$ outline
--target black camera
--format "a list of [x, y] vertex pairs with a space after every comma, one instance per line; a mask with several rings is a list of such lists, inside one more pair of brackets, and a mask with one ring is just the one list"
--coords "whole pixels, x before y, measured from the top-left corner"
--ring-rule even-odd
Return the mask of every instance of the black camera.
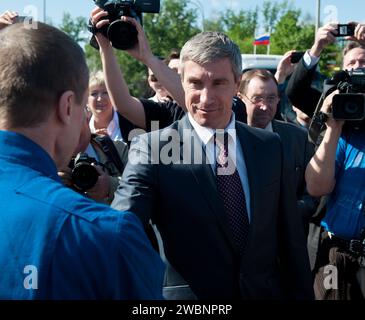
[[160, 9], [160, 0], [94, 0], [95, 4], [104, 10], [108, 12], [108, 16], [103, 19], [109, 19], [110, 23], [109, 25], [104, 26], [98, 30], [91, 30], [93, 33], [100, 32], [109, 39], [114, 48], [122, 50], [126, 50], [134, 47], [138, 41], [138, 33], [134, 25], [128, 22], [122, 21], [120, 20], [122, 16], [126, 16], [134, 18], [142, 24], [142, 13], [159, 13]]
[[303, 56], [304, 54], [304, 52], [293, 52], [291, 56], [291, 63], [298, 63]]
[[28, 23], [32, 23], [33, 18], [29, 16], [17, 16], [13, 18], [12, 22], [15, 23], [22, 23], [26, 22]]
[[325, 123], [327, 120], [328, 116], [320, 111], [321, 108], [326, 97], [336, 90], [339, 90], [340, 93], [333, 96], [332, 105], [332, 116], [334, 119], [346, 121], [343, 127], [343, 131], [361, 130], [365, 130], [365, 67], [348, 71], [340, 71], [335, 73], [332, 78], [324, 81], [323, 92], [312, 118], [312, 121], [309, 128], [309, 140], [319, 146], [321, 137], [320, 133], [326, 129]]
[[333, 97], [332, 106], [332, 118], [340, 120], [346, 120], [345, 128], [353, 128], [357, 129], [365, 127], [365, 67], [348, 71], [340, 71], [334, 74], [330, 80], [325, 81], [324, 88], [325, 97], [335, 90], [339, 90], [340, 93]]
[[337, 34], [335, 34], [335, 37], [340, 37], [353, 36], [354, 34], [355, 29], [355, 25], [353, 24], [338, 24], [337, 27]]
[[74, 187], [78, 190], [83, 191], [89, 190], [96, 185], [99, 175], [98, 170], [91, 164], [99, 164], [95, 158], [90, 157], [85, 153], [80, 152], [75, 158], [70, 161], [69, 167], [72, 169], [71, 176]]

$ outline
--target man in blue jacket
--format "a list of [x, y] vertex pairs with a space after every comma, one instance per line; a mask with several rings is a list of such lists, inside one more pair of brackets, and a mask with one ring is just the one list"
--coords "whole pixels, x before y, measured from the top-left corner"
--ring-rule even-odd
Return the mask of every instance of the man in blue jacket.
[[0, 233], [0, 267], [2, 274], [0, 281], [0, 299], [162, 299], [163, 263], [149, 243], [139, 219], [132, 213], [115, 211], [104, 205], [96, 203], [64, 186], [57, 174], [57, 167], [66, 166], [78, 143], [86, 105], [89, 74], [82, 49], [63, 32], [39, 22], [36, 28], [30, 28], [18, 23], [0, 30]]

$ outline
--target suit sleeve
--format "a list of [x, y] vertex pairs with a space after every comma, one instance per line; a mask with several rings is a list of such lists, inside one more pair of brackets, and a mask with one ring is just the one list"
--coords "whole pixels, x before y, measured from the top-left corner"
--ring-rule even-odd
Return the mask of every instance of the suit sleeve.
[[298, 64], [290, 78], [286, 89], [286, 93], [290, 100], [293, 105], [305, 113], [311, 118], [315, 110], [317, 104], [322, 93], [312, 87], [311, 84], [314, 78], [316, 66], [308, 70], [305, 66], [303, 58]]
[[[285, 158], [282, 154], [282, 168], [281, 183], [280, 202], [278, 226], [279, 230], [279, 256], [283, 274], [282, 273], [288, 298], [301, 300], [306, 299], [313, 299], [314, 297], [309, 261], [307, 250], [306, 241], [302, 220], [299, 214], [296, 214], [296, 207], [295, 180], [287, 169], [287, 165], [284, 163]], [[283, 155], [283, 148], [281, 148]]]
[[304, 145], [304, 162], [302, 167], [303, 171], [302, 181], [299, 192], [298, 201], [297, 200], [298, 205], [298, 209], [301, 216], [306, 229], [308, 228], [308, 224], [311, 217], [315, 213], [317, 208], [319, 204], [319, 198], [311, 197], [307, 191], [306, 186], [304, 175], [305, 170], [310, 160], [314, 154], [314, 144], [310, 142], [308, 138], [306, 137]]
[[150, 158], [154, 156], [154, 155], [148, 141], [148, 134], [138, 136], [132, 143], [128, 156], [128, 162], [123, 174], [120, 184], [114, 195], [114, 199], [111, 205], [114, 209], [124, 211], [130, 211], [136, 214], [142, 221], [145, 226], [148, 224], [149, 220], [153, 218], [153, 213], [156, 203], [157, 177], [156, 170], [156, 166], [150, 163], [154, 160]]

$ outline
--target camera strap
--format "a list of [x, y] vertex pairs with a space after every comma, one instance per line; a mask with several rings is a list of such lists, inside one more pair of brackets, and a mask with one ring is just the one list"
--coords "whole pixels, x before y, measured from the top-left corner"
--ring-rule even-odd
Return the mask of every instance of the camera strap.
[[95, 34], [98, 32], [100, 32], [92, 22], [90, 18], [87, 25], [87, 29], [92, 33], [92, 36], [89, 43], [92, 47], [98, 50], [99, 50], [99, 45], [96, 39]]
[[103, 151], [107, 157], [115, 166], [120, 173], [122, 173], [125, 167], [120, 157], [117, 149], [113, 141], [109, 136], [99, 135], [92, 135], [92, 138]]

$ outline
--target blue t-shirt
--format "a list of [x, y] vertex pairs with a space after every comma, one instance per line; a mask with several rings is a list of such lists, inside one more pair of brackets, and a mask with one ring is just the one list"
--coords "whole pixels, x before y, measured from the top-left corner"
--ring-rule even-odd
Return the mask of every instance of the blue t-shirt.
[[327, 207], [327, 214], [321, 223], [325, 228], [337, 236], [349, 239], [359, 238], [362, 230], [365, 226], [365, 131], [353, 131], [342, 135], [339, 141], [336, 156], [336, 185], [334, 190], [330, 195]]
[[162, 299], [162, 286], [165, 267], [156, 251], [152, 248], [139, 219], [133, 213], [116, 211], [105, 205], [97, 203], [73, 191], [62, 184], [53, 161], [39, 145], [19, 134], [0, 130], [0, 299]]

